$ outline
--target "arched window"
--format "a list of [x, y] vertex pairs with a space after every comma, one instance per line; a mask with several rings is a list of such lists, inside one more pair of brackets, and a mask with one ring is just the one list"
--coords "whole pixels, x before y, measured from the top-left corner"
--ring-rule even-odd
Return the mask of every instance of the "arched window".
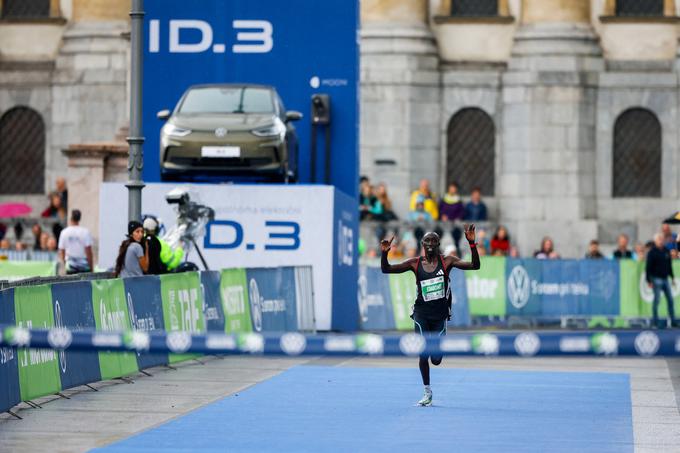
[[26, 107], [16, 107], [6, 112], [0, 119], [0, 194], [25, 194], [44, 193], [45, 153], [45, 127], [42, 117], [38, 112]]
[[617, 118], [614, 128], [613, 171], [613, 197], [661, 197], [661, 138], [662, 134], [661, 125], [655, 114], [648, 110], [640, 108], [632, 108], [624, 112]]
[[457, 181], [461, 194], [469, 194], [473, 188], [479, 186], [483, 195], [493, 196], [495, 188], [495, 128], [492, 118], [479, 108], [464, 108], [452, 116], [448, 126], [447, 137], [447, 147], [446, 184]]

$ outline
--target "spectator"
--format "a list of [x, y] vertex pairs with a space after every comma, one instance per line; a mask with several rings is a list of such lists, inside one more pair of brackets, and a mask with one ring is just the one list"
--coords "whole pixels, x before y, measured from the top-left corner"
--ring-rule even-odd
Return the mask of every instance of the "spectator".
[[634, 248], [635, 250], [635, 254], [634, 259], [639, 260], [637, 261], [642, 261], [646, 260], [646, 256], [647, 252], [645, 245], [640, 242], [636, 243]]
[[431, 192], [429, 180], [425, 179], [422, 179], [419, 184], [419, 188], [413, 191], [411, 195], [409, 206], [409, 211], [415, 211], [419, 200], [423, 203], [423, 208], [430, 216], [433, 220], [437, 220], [439, 216], [438, 208], [435, 194]]
[[646, 279], [650, 288], [653, 288], [654, 295], [653, 304], [653, 327], [664, 327], [658, 324], [658, 307], [660, 299], [660, 294], [663, 290], [666, 299], [670, 321], [673, 327], [678, 326], [674, 315], [673, 298], [669, 282], [669, 278], [673, 281], [674, 276], [671, 261], [670, 253], [666, 246], [666, 236], [662, 233], [657, 233], [654, 237], [654, 247], [647, 253], [646, 270]]
[[58, 220], [53, 225], [52, 231], [55, 237], [58, 239], [66, 219], [66, 211], [63, 206], [61, 197], [58, 192], [53, 192], [48, 195], [51, 204], [42, 212], [41, 216], [44, 218], [49, 218]]
[[599, 247], [599, 242], [594, 239], [590, 241], [588, 251], [585, 256], [586, 259], [603, 259], [604, 255], [600, 252]]
[[15, 250], [20, 252], [21, 251], [25, 251], [26, 249], [26, 247], [24, 243], [20, 241], [17, 241], [15, 244]]
[[669, 224], [667, 223], [663, 223], [661, 228], [661, 232], [663, 236], [664, 241], [664, 245], [669, 251], [676, 248], [677, 234], [673, 233]]
[[677, 249], [673, 249], [671, 250], [670, 251], [671, 259], [674, 259], [672, 260], [678, 259], [679, 255], [678, 251]]
[[4, 238], [1, 240], [0, 241], [0, 249], [5, 250], [9, 250], [11, 246], [11, 245], [8, 239]]
[[[456, 182], [451, 182], [448, 187], [447, 193], [440, 200], [438, 208], [440, 216], [440, 220], [445, 221], [457, 222], [463, 219], [465, 207], [461, 198], [458, 192], [458, 186]], [[454, 224], [451, 231], [451, 236], [457, 250], [459, 247], [460, 240], [462, 237], [462, 230], [459, 226]]]
[[628, 242], [629, 240], [627, 234], [620, 234], [617, 239], [617, 249], [614, 251], [613, 256], [614, 259], [629, 259], [633, 258], [633, 252], [628, 249]]
[[409, 220], [414, 222], [423, 223], [430, 223], [434, 220], [430, 213], [425, 209], [425, 200], [422, 198], [418, 198], [414, 209], [409, 214]]
[[373, 193], [373, 189], [367, 177], [362, 177], [360, 187], [360, 221], [372, 219], [376, 208], [377, 199]]
[[491, 254], [496, 255], [505, 256], [509, 254], [510, 246], [510, 239], [507, 230], [504, 226], [498, 226], [490, 244], [491, 246]]
[[48, 248], [48, 240], [49, 240], [51, 236], [50, 237], [49, 233], [43, 231], [40, 236], [40, 250], [47, 250]]
[[143, 250], [141, 243], [144, 237], [144, 232], [142, 223], [135, 221], [128, 222], [128, 238], [121, 243], [116, 261], [115, 270], [115, 275], [119, 277], [129, 277], [142, 276], [148, 270], [149, 260], [149, 253], [148, 246], [145, 241], [145, 246]]
[[520, 258], [520, 256], [518, 248], [514, 246], [511, 246], [509, 253], [509, 256], [512, 258]]
[[56, 238], [53, 236], [49, 236], [47, 240], [47, 251], [51, 251], [52, 252], [57, 251], [58, 247], [57, 245], [58, 245]]
[[55, 183], [56, 189], [56, 193], [58, 193], [61, 199], [61, 204], [66, 212], [68, 212], [67, 207], [68, 209], [68, 192], [66, 184], [66, 180], [62, 177], [57, 177]]
[[377, 204], [381, 205], [382, 209], [381, 217], [377, 220], [388, 221], [396, 220], [398, 219], [396, 215], [393, 211], [392, 203], [388, 195], [387, 191], [386, 184], [381, 182], [377, 187], [374, 194], [377, 200]]
[[41, 241], [41, 237], [43, 233], [40, 224], [37, 223], [32, 226], [32, 231], [34, 238], [34, 244], [33, 249], [36, 250], [43, 250], [43, 245]]
[[59, 259], [68, 275], [91, 272], [93, 271], [92, 237], [89, 231], [85, 228], [79, 225], [82, 215], [80, 210], [75, 209], [71, 212], [70, 225], [62, 231], [58, 241]]
[[542, 240], [540, 249], [534, 252], [534, 258], [541, 259], [559, 259], [559, 255], [554, 250], [554, 246], [553, 242], [551, 238], [546, 236]]
[[485, 204], [481, 199], [481, 189], [478, 187], [474, 187], [471, 193], [471, 201], [466, 204], [464, 215], [464, 220], [473, 221], [487, 221], [488, 219], [487, 208]]

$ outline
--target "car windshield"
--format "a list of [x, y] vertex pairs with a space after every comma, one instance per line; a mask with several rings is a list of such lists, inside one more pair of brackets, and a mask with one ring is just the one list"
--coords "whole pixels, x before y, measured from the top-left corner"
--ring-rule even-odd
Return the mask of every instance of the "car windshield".
[[190, 90], [183, 100], [179, 110], [180, 113], [268, 113], [274, 112], [274, 107], [270, 90], [261, 88], [243, 87], [212, 87], [208, 88], [199, 88]]

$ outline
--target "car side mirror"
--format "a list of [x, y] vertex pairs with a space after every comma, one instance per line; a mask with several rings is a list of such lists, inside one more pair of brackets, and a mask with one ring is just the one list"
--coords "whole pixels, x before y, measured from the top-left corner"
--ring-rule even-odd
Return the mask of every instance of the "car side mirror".
[[157, 115], [156, 115], [159, 120], [166, 120], [170, 117], [171, 113], [170, 110], [166, 109], [165, 109], [157, 112]]
[[303, 114], [297, 111], [287, 111], [285, 116], [286, 122], [293, 121], [297, 121], [303, 118]]

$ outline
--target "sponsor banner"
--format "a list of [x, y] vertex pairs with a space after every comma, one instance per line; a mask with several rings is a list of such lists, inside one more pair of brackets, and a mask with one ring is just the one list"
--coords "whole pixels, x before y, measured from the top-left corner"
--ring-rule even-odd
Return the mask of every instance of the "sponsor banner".
[[[62, 390], [60, 376], [58, 354], [53, 349], [35, 349], [19, 348], [18, 353], [18, 366], [21, 397], [22, 401], [29, 400], [38, 397], [56, 393]], [[14, 291], [14, 305], [16, 325], [22, 328], [35, 328], [46, 329], [54, 327], [54, 318], [50, 286], [44, 285], [26, 287], [17, 287]]]
[[[166, 332], [206, 332], [203, 310], [203, 296], [200, 284], [199, 274], [194, 271], [174, 274], [166, 274], [160, 276], [164, 323]], [[195, 355], [179, 354], [170, 354], [170, 363], [174, 363], [196, 357]], [[181, 352], [185, 345], [181, 341], [177, 341], [175, 350]], [[181, 339], [180, 335], [173, 338]]]
[[389, 284], [395, 325], [398, 330], [413, 330], [413, 321], [410, 317], [413, 311], [413, 306], [415, 302], [417, 290], [415, 281], [415, 277], [412, 271], [400, 274], [389, 274], [383, 278], [387, 277]]
[[201, 271], [200, 276], [203, 301], [203, 312], [207, 331], [214, 331], [225, 332], [225, 319], [220, 289], [220, 271]]
[[352, 198], [337, 190], [334, 193], [334, 213], [333, 236], [334, 240], [332, 272], [333, 298], [331, 330], [351, 332], [359, 329], [359, 318], [358, 307], [348, 295], [355, 294], [358, 276], [358, 254], [355, 247], [358, 242], [358, 212], [356, 199]]
[[[638, 272], [637, 278], [638, 286], [637, 292], [638, 298], [639, 315], [643, 317], [652, 317], [653, 313], [653, 300], [654, 298], [653, 289], [648, 286], [646, 279], [645, 266], [645, 262], [637, 262]], [[674, 301], [674, 309], [676, 317], [680, 317], [680, 260], [673, 260], [672, 263], [675, 280], [675, 285], [670, 286]], [[668, 312], [666, 298], [663, 292], [660, 296], [658, 311], [659, 318], [664, 318], [668, 316]]]
[[361, 266], [359, 273], [358, 294], [358, 303], [362, 330], [390, 330], [396, 327], [390, 293], [390, 281], [388, 277], [382, 273], [380, 268]]
[[246, 269], [246, 277], [248, 284], [248, 291], [253, 329], [257, 332], [274, 332], [297, 331], [297, 314], [294, 270], [291, 266], [281, 268]]
[[642, 276], [644, 281], [644, 262], [640, 262], [630, 259], [623, 259], [619, 261], [619, 281], [620, 299], [619, 312], [621, 316], [635, 317], [640, 316], [640, 311], [642, 300], [640, 296], [640, 286], [647, 284], [639, 278], [642, 268]]
[[452, 299], [452, 304], [451, 319], [448, 324], [457, 327], [464, 327], [470, 325], [470, 321], [469, 300], [467, 290], [466, 279], [467, 273], [457, 269], [453, 269], [450, 273], [450, 279], [449, 284], [451, 289]]
[[11, 281], [34, 277], [46, 277], [56, 275], [56, 263], [52, 262], [24, 261], [0, 261], [0, 280], [7, 280]]
[[[146, 276], [143, 278], [130, 278], [124, 279], [124, 285], [126, 298], [127, 310], [132, 328], [137, 331], [147, 332], [164, 331], [163, 305], [161, 299], [160, 278], [157, 276]], [[154, 366], [167, 364], [169, 359], [167, 354], [162, 353], [158, 354], [141, 353], [137, 353], [137, 364], [139, 369], [149, 368]]]
[[[0, 346], [0, 412], [3, 412], [13, 407], [21, 401], [18, 368], [18, 354], [16, 348], [7, 346]], [[15, 325], [14, 289], [10, 288], [0, 292], [0, 324], [9, 325]], [[7, 334], [0, 329], [0, 338]]]
[[[132, 327], [128, 310], [126, 294], [123, 279], [113, 279], [111, 280], [97, 280], [91, 281], [93, 311], [97, 330], [106, 332], [115, 331], [130, 331]], [[102, 379], [110, 379], [128, 375], [138, 371], [136, 353], [99, 352], [100, 371]], [[137, 277], [141, 279], [146, 277]]]
[[[51, 285], [52, 302], [54, 318], [54, 327], [59, 328], [67, 328], [72, 331], [87, 330], [92, 330], [96, 328], [92, 299], [92, 288], [89, 281], [55, 284]], [[89, 352], [61, 350], [57, 352], [62, 389], [65, 389], [101, 380], [99, 354], [94, 351]]]
[[295, 279], [297, 310], [297, 320], [298, 330], [305, 331], [315, 331], [314, 298], [314, 290], [312, 272], [311, 266], [305, 266], [301, 267], [295, 267]]
[[223, 309], [225, 320], [225, 333], [243, 333], [252, 331], [252, 326], [246, 276], [246, 269], [226, 269], [221, 271], [220, 290]]
[[506, 308], [506, 292], [505, 288], [506, 278], [505, 272], [506, 266], [506, 257], [484, 256], [480, 257], [481, 263], [481, 268], [475, 271], [471, 271], [465, 274], [470, 315], [475, 316], [504, 316]]

